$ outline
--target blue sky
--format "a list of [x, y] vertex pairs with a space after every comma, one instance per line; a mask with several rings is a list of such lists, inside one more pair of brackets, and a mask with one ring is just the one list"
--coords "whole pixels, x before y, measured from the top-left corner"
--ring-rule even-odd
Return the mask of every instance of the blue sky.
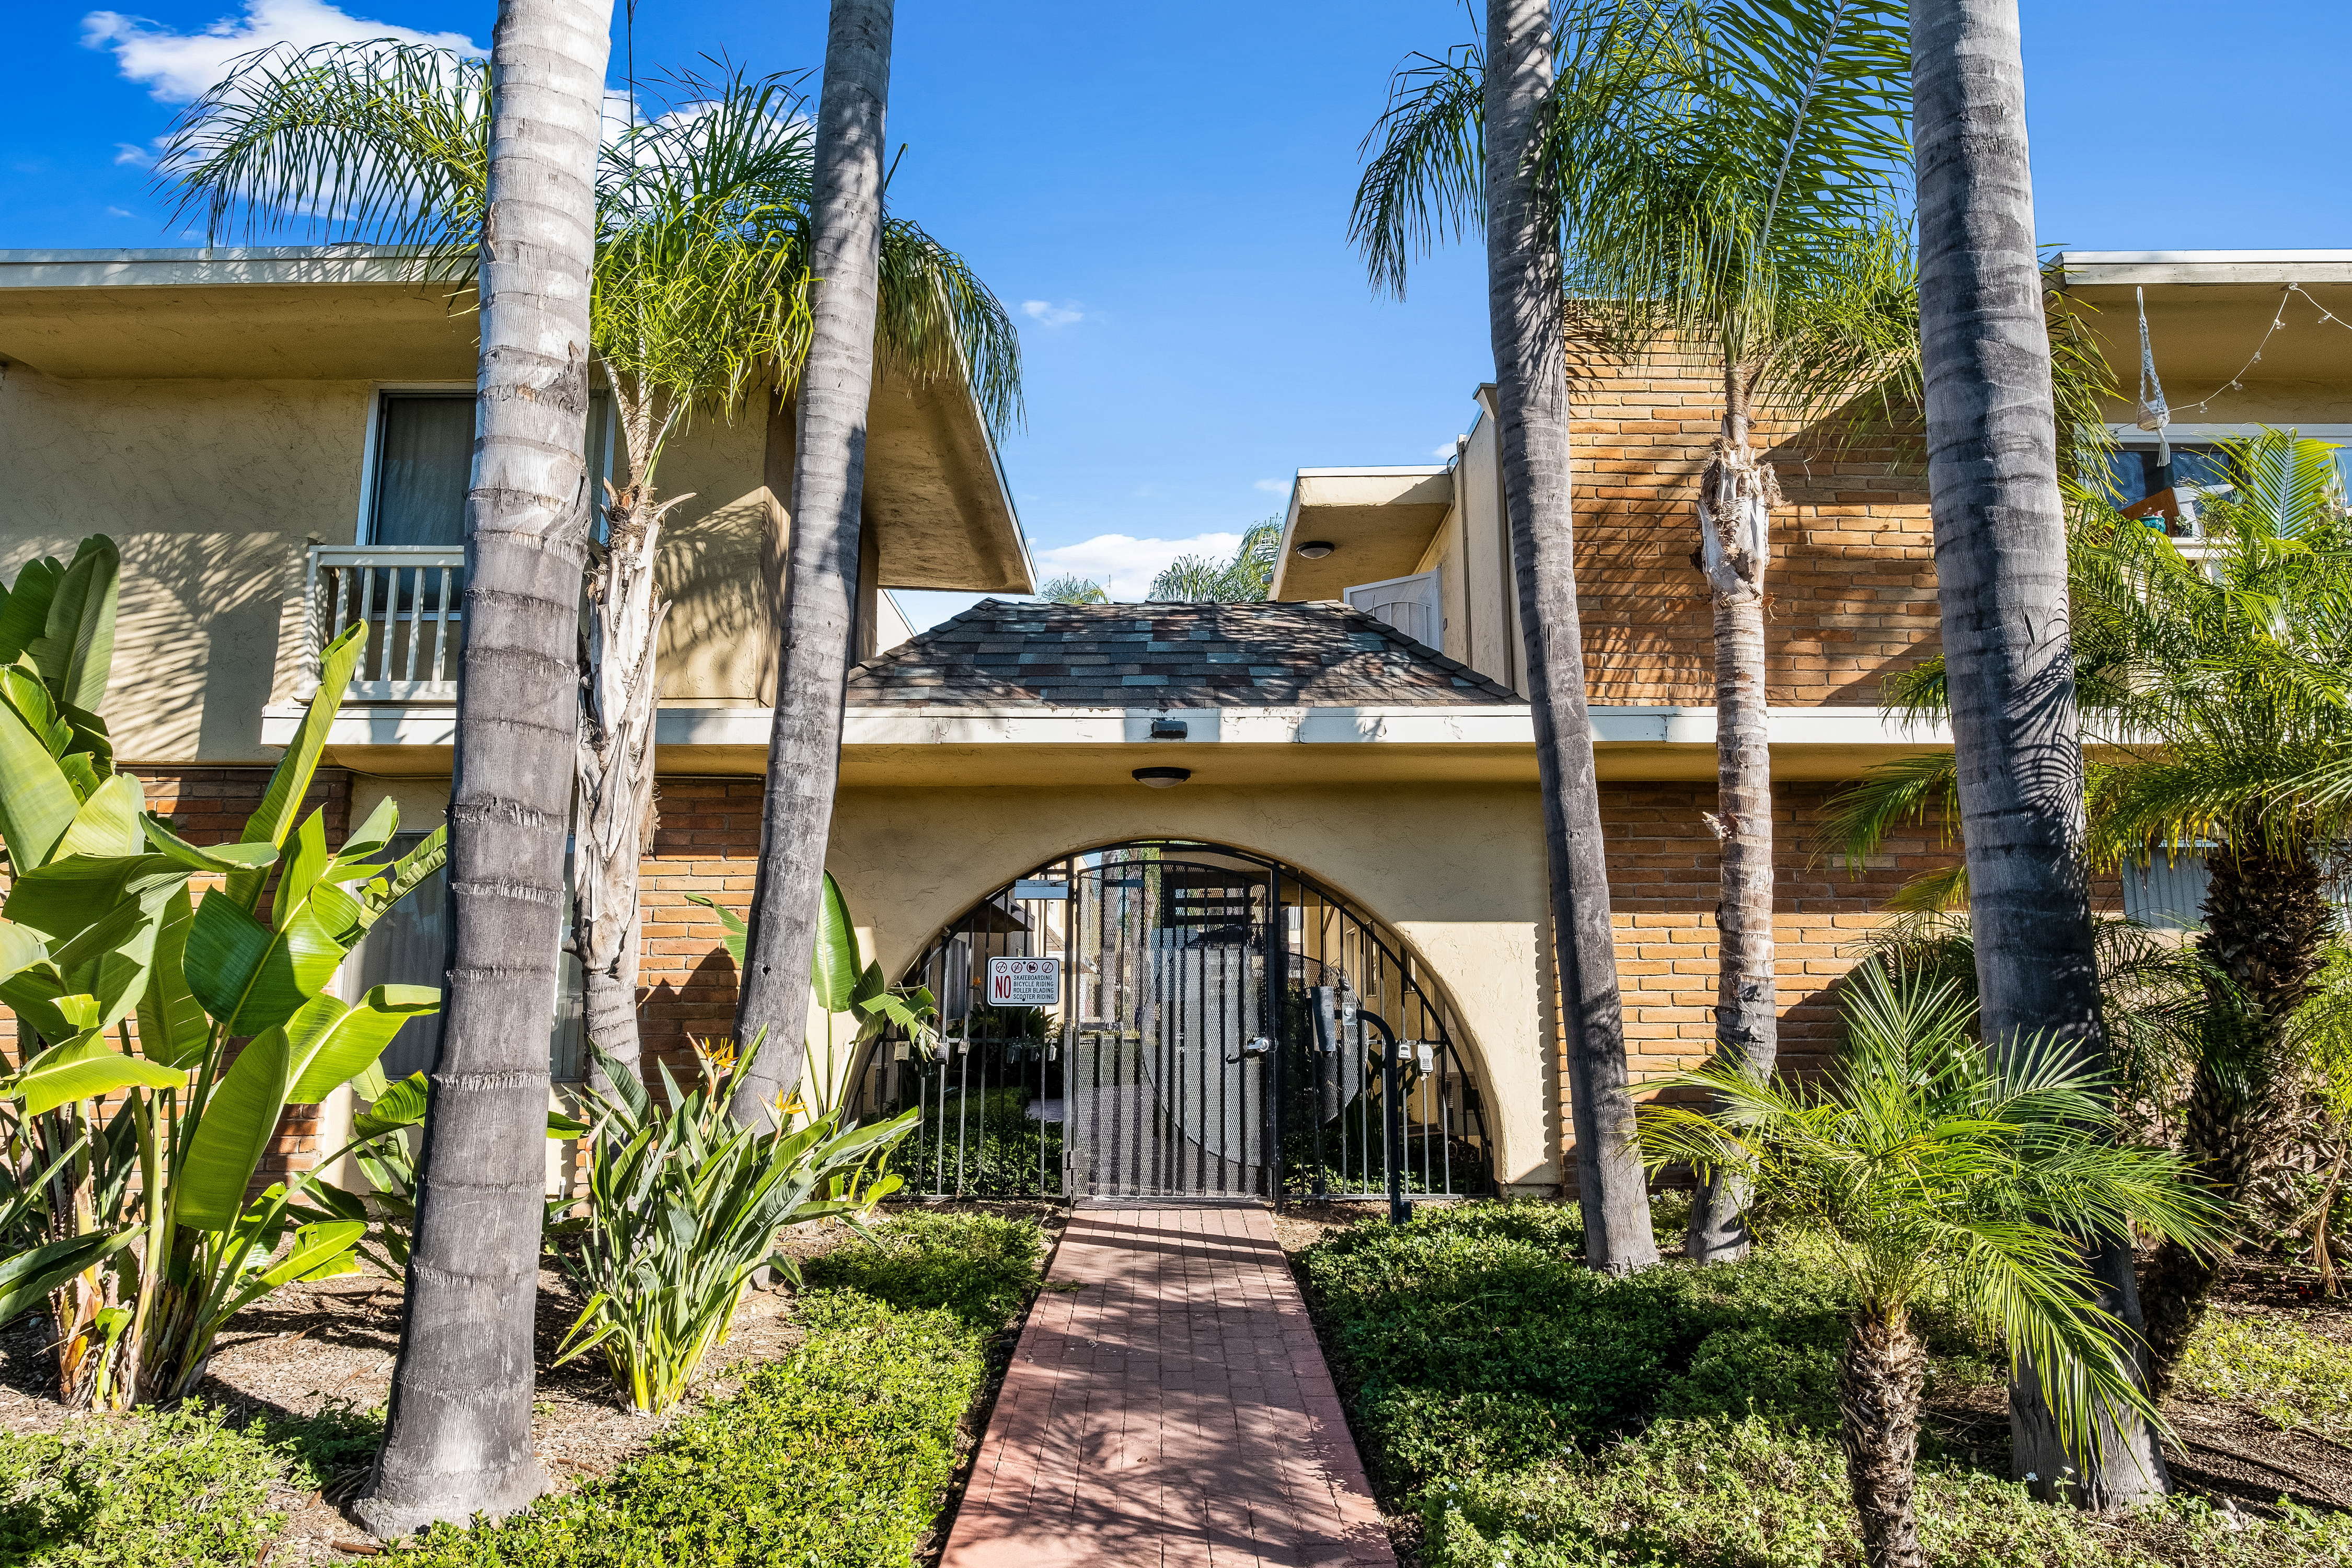
[[[1381, 107], [1390, 69], [1414, 48], [1441, 48], [1466, 35], [1464, 9], [1449, 0], [1190, 0], [1109, 6], [1053, 0], [900, 0], [890, 137], [909, 145], [893, 184], [893, 205], [965, 253], [1023, 320], [1029, 419], [1005, 445], [1004, 466], [1042, 564], [1117, 574], [1128, 595], [1178, 549], [1220, 544], [1278, 507], [1296, 467], [1431, 461], [1472, 418], [1471, 390], [1490, 373], [1477, 257], [1457, 249], [1423, 266], [1406, 303], [1371, 297], [1344, 236], [1360, 138]], [[2138, 0], [2024, 0], [2040, 237], [2082, 249], [2321, 247], [2352, 244], [2341, 73], [2352, 52], [2352, 8], [2336, 0], [2260, 0], [2245, 6]], [[152, 189], [142, 153], [218, 59], [270, 40], [445, 33], [487, 43], [495, 4], [481, 0], [119, 0], [125, 11], [19, 0], [10, 29], [18, 52], [0, 146], [0, 248], [184, 245]], [[755, 70], [812, 68], [822, 58], [824, 0], [706, 0], [641, 7], [634, 44], [641, 73], [719, 52]], [[910, 607], [925, 619], [961, 600], [923, 595]]]

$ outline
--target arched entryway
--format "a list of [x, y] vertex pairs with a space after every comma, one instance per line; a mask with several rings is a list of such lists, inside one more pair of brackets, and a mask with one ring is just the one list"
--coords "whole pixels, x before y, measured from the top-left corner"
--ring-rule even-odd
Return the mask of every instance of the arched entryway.
[[859, 1062], [849, 1091], [862, 1118], [918, 1110], [920, 1125], [896, 1162], [910, 1190], [939, 1194], [1242, 1198], [1457, 1196], [1491, 1192], [1494, 1179], [1484, 1099], [1457, 1047], [1462, 1034], [1394, 932], [1294, 868], [1247, 850], [1196, 841], [1150, 838], [1064, 855], [999, 888], [949, 923], [909, 966], [903, 982], [929, 988], [942, 1026], [935, 1046], [884, 1037]]

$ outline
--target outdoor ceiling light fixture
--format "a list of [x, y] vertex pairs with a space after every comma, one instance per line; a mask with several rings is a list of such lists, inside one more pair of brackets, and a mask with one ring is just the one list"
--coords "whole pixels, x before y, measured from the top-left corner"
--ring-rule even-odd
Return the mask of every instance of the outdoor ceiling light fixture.
[[1315, 540], [1299, 542], [1295, 548], [1296, 553], [1301, 557], [1312, 560], [1318, 560], [1333, 553], [1336, 548], [1335, 544], [1327, 541]]
[[1148, 767], [1132, 770], [1131, 776], [1136, 782], [1149, 788], [1162, 789], [1170, 788], [1187, 781], [1191, 776], [1191, 770], [1178, 767]]

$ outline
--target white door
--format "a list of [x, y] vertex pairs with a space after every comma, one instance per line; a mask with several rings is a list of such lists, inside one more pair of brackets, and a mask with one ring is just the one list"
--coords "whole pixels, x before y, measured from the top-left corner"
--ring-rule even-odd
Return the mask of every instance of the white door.
[[1390, 625], [1406, 636], [1442, 651], [1443, 623], [1440, 606], [1439, 572], [1433, 571], [1347, 588], [1343, 593], [1347, 603]]

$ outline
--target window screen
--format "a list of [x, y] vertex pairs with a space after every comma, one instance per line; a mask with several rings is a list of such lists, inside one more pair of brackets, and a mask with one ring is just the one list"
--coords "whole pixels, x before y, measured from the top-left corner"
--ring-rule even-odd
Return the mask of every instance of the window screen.
[[475, 426], [475, 398], [471, 394], [436, 395], [387, 393], [381, 401], [370, 542], [379, 545], [457, 547], [463, 543], [465, 501], [469, 484]]
[[[368, 540], [378, 545], [459, 547], [464, 543], [465, 501], [470, 483], [477, 400], [471, 393], [387, 393], [381, 397]], [[610, 395], [601, 391], [592, 394], [587, 433], [587, 457], [592, 481], [592, 504], [600, 504], [609, 458]]]

